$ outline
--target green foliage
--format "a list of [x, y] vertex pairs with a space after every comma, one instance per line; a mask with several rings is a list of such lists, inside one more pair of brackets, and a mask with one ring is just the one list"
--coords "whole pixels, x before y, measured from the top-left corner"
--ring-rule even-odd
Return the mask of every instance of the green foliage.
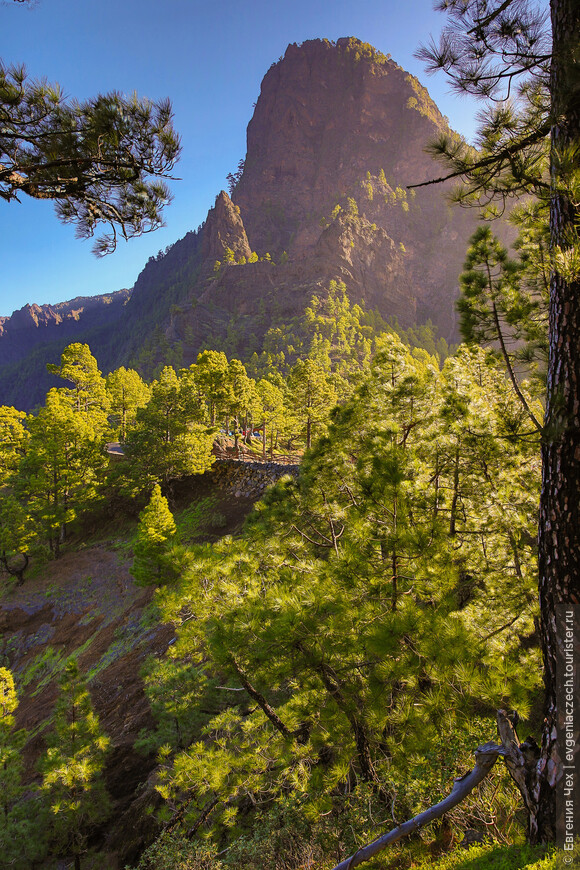
[[444, 129], [448, 127], [446, 120], [441, 115], [436, 105], [430, 97], [426, 88], [422, 86], [415, 76], [409, 74], [405, 76], [405, 80], [411, 87], [417, 96], [410, 97], [407, 102], [407, 108], [417, 111], [421, 115], [428, 118], [437, 128]]
[[430, 860], [420, 862], [414, 865], [414, 870], [426, 870], [431, 867], [437, 870], [525, 870], [561, 870], [562, 865], [562, 853], [542, 846], [517, 845], [500, 847], [496, 845], [471, 846], [469, 850], [457, 849], [441, 857], [434, 863]]
[[23, 764], [22, 751], [26, 738], [26, 733], [21, 730], [15, 730], [15, 713], [18, 703], [14, 680], [10, 671], [0, 666], [0, 853], [4, 867], [25, 870], [36, 860], [43, 856], [44, 848], [42, 825], [42, 817], [37, 796], [26, 796], [26, 789], [22, 782]]
[[265, 379], [261, 379], [256, 386], [257, 396], [259, 404], [259, 410], [261, 418], [262, 436], [262, 456], [266, 457], [266, 448], [268, 433], [270, 436], [270, 455], [273, 455], [274, 436], [283, 424], [285, 411], [284, 406], [284, 392], [274, 383]]
[[95, 425], [99, 419], [104, 430], [106, 423], [103, 413], [107, 405], [105, 386], [105, 382], [97, 366], [97, 361], [91, 353], [88, 344], [73, 343], [67, 346], [61, 356], [61, 361], [60, 365], [47, 364], [48, 371], [71, 384], [71, 388], [61, 391], [61, 395], [66, 395], [77, 412], [83, 412], [92, 416]]
[[28, 563], [28, 551], [34, 535], [28, 511], [15, 495], [14, 490], [17, 479], [19, 466], [25, 456], [29, 437], [29, 433], [24, 424], [26, 415], [12, 407], [2, 406], [0, 412], [0, 562], [9, 574], [18, 578], [18, 582], [22, 584]]
[[547, 338], [548, 323], [549, 259], [546, 218], [538, 207], [528, 206], [517, 210], [512, 219], [520, 231], [515, 246], [519, 256], [517, 260], [509, 259], [507, 250], [493, 235], [488, 226], [481, 226], [471, 238], [463, 273], [460, 278], [462, 294], [457, 304], [462, 334], [467, 342], [495, 347], [513, 376], [517, 369], [535, 377], [543, 390], [548, 355]]
[[217, 416], [222, 416], [231, 398], [231, 385], [228, 378], [228, 361], [225, 354], [217, 351], [206, 350], [198, 355], [196, 363], [190, 367], [193, 389], [197, 391], [197, 396], [199, 403], [206, 406], [205, 420], [212, 426], [216, 425]]
[[160, 227], [162, 208], [171, 198], [163, 179], [167, 178], [179, 154], [179, 141], [172, 127], [172, 111], [169, 101], [154, 103], [134, 96], [126, 98], [114, 92], [81, 102], [67, 101], [59, 86], [29, 79], [23, 67], [7, 68], [0, 64], [0, 108], [4, 123], [0, 139], [0, 162], [4, 169], [0, 186], [0, 197], [8, 203], [23, 194], [34, 198], [55, 200], [58, 217], [65, 222], [75, 222], [81, 238], [92, 237], [99, 224], [108, 225], [110, 231], [95, 243], [95, 252], [101, 255], [115, 249], [118, 232], [126, 239]]
[[216, 500], [212, 497], [206, 497], [193, 502], [175, 518], [177, 539], [183, 544], [189, 543], [209, 528], [219, 528], [225, 519], [216, 508]]
[[65, 392], [53, 389], [47, 395], [45, 406], [35, 416], [28, 419], [30, 438], [25, 456], [20, 464], [17, 486], [28, 498], [28, 511], [35, 520], [39, 534], [45, 537], [53, 554], [58, 557], [66, 531], [66, 526], [74, 520], [78, 511], [86, 509], [97, 497], [98, 483], [106, 463], [103, 449], [104, 439], [98, 419], [96, 428], [92, 412], [76, 411]]
[[289, 400], [301, 427], [301, 431], [305, 436], [307, 450], [311, 447], [313, 436], [318, 435], [324, 430], [329, 411], [336, 401], [336, 394], [321, 364], [311, 359], [299, 360], [291, 370], [288, 381]]
[[28, 565], [28, 551], [35, 537], [32, 521], [26, 509], [12, 493], [4, 493], [0, 502], [0, 562], [9, 574], [16, 577], [19, 585], [24, 582], [24, 574]]
[[[266, 497], [248, 521], [243, 537], [196, 549], [182, 577], [159, 598], [163, 618], [182, 623], [169, 665], [151, 669], [148, 679], [158, 716], [164, 777], [159, 787], [172, 814], [187, 796], [185, 830], [204, 817], [212, 843], [231, 846], [219, 861], [236, 866], [280, 866], [291, 841], [295, 865], [313, 857], [306, 844], [320, 843], [320, 857], [332, 839], [354, 845], [347, 831], [361, 827], [362, 808], [381, 818], [396, 793], [396, 818], [401, 821], [446, 794], [457, 770], [468, 764], [500, 704], [527, 712], [536, 700], [539, 653], [534, 644], [536, 610], [533, 529], [539, 474], [537, 446], [530, 438], [525, 415], [492, 356], [464, 349], [440, 370], [437, 360], [390, 337], [373, 360], [369, 375], [346, 404], [332, 412], [331, 429], [304, 460], [299, 481], [283, 480]], [[501, 831], [515, 825], [516, 808], [503, 778], [469, 806], [452, 813], [451, 825]], [[248, 804], [269, 809], [246, 818]], [[324, 840], [325, 819], [332, 820], [328, 840]], [[265, 863], [250, 863], [263, 850]]]
[[120, 442], [125, 442], [128, 430], [135, 424], [138, 409], [146, 406], [150, 398], [150, 390], [136, 371], [121, 367], [108, 375], [106, 379], [106, 387], [110, 418]]
[[88, 828], [103, 821], [111, 811], [102, 776], [109, 741], [101, 731], [98, 719], [93, 710], [90, 696], [75, 659], [69, 659], [60, 682], [60, 693], [55, 710], [53, 732], [49, 739], [49, 745], [39, 764], [43, 775], [42, 789], [50, 810], [51, 824], [50, 832], [52, 847], [56, 854], [72, 854], [75, 858], [76, 866], [80, 868], [80, 857], [86, 851]]
[[169, 557], [169, 550], [170, 544], [176, 532], [176, 526], [166, 498], [161, 494], [160, 486], [156, 484], [153, 489], [149, 502], [139, 516], [139, 522], [134, 545], [134, 561], [131, 571], [136, 580], [142, 584], [152, 583], [159, 583], [171, 576], [171, 563]]
[[445, 132], [428, 149], [448, 164], [451, 177], [464, 179], [461, 187], [456, 188], [454, 196], [458, 202], [479, 204], [485, 209], [491, 202], [499, 203], [499, 212], [503, 213], [509, 198], [523, 193], [533, 194], [545, 202], [555, 188], [546, 182], [549, 160], [550, 109], [549, 76], [551, 57], [551, 38], [543, 8], [531, 3], [502, 3], [483, 9], [479, 2], [444, 4], [450, 19], [438, 42], [420, 49], [416, 56], [425, 61], [428, 72], [445, 71], [454, 90], [480, 98], [485, 102], [474, 148], [450, 132]]
[[22, 746], [22, 732], [14, 735], [15, 714], [18, 704], [16, 690], [12, 673], [7, 669], [1, 666], [0, 671], [0, 792], [1, 796], [0, 805], [3, 823], [0, 827], [0, 831], [10, 823], [10, 811], [14, 803], [24, 790], [20, 783], [20, 779], [23, 765], [19, 750]]
[[[326, 859], [336, 841], [350, 852], [374, 833], [365, 817], [381, 818], [396, 793], [397, 818], [405, 818], [449, 791], [449, 781], [470, 758], [498, 704], [527, 711], [534, 705], [536, 687], [528, 675], [536, 673], [533, 523], [539, 462], [524, 413], [491, 353], [463, 348], [440, 369], [439, 358], [397, 339], [381, 320], [350, 304], [343, 285], [332, 284], [327, 295], [314, 297], [301, 322], [270, 337], [272, 352], [291, 336], [300, 352], [286, 384], [274, 365], [256, 385], [240, 361], [209, 350], [180, 374], [166, 366], [127, 429], [128, 469], [143, 468], [139, 481], [185, 474], [192, 435], [204, 432], [208, 449], [214, 434], [207, 424], [233, 421], [238, 438], [247, 426], [263, 425], [262, 452], [269, 432], [271, 450], [275, 431], [297, 432], [302, 425], [310, 453], [303, 463], [299, 482], [281, 481], [255, 510], [242, 538], [193, 547], [210, 505], [197, 504], [174, 520], [157, 484], [139, 520], [133, 573], [141, 583], [171, 581], [160, 594], [161, 617], [182, 626], [165, 662], [148, 664], [146, 679], [157, 732], [140, 736], [139, 747], [158, 750], [166, 819], [184, 806], [184, 831], [205, 820], [208, 853], [175, 837], [160, 841], [144, 859], [178, 867], [219, 866], [209, 856], [229, 847], [217, 860], [225, 867], [279, 867]], [[39, 414], [30, 420], [26, 456], [16, 460], [27, 503], [39, 517], [40, 492], [29, 484], [58, 455], [67, 487], [50, 496], [44, 509], [88, 503], [79, 458], [88, 444], [101, 445], [85, 403], [62, 390], [52, 390]], [[451, 816], [454, 831], [478, 826], [503, 838], [516, 827], [517, 809], [503, 779]], [[429, 326], [406, 340], [436, 342]], [[96, 489], [100, 465], [83, 463]], [[83, 847], [82, 834], [67, 841]], [[342, 406], [328, 413], [340, 394]], [[81, 827], [92, 822], [81, 812]]]
[[223, 870], [221, 862], [213, 860], [214, 850], [192, 843], [188, 838], [176, 833], [166, 832], [159, 837], [142, 855], [136, 870], [210, 870]]
[[171, 480], [189, 474], [201, 473], [210, 467], [212, 462], [211, 449], [214, 435], [198, 421], [198, 411], [192, 400], [191, 385], [186, 375], [178, 377], [173, 367], [166, 366], [151, 387], [151, 397], [145, 406], [137, 410], [135, 426], [127, 433], [125, 450], [130, 462], [128, 475], [140, 491], [158, 480], [166, 484]]
[[238, 163], [235, 173], [230, 173], [227, 175], [228, 187], [230, 195], [231, 196], [239, 183], [243, 174], [245, 166], [245, 161], [242, 157]]
[[369, 62], [378, 64], [382, 66], [388, 63], [392, 58], [389, 54], [386, 55], [374, 48], [370, 43], [365, 43], [354, 37], [341, 40], [340, 49], [346, 56], [353, 59], [357, 64], [363, 59]]
[[17, 469], [20, 460], [25, 453], [28, 436], [28, 432], [23, 424], [27, 414], [12, 407], [0, 406], [0, 486], [4, 486], [12, 481], [13, 475]]

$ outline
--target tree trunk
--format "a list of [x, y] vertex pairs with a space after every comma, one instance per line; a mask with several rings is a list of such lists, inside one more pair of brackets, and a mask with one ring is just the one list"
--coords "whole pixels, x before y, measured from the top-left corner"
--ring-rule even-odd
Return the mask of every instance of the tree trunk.
[[29, 556], [25, 553], [19, 553], [15, 555], [17, 560], [19, 556], [22, 560], [21, 564], [10, 562], [10, 561], [5, 551], [4, 550], [0, 556], [0, 562], [9, 574], [17, 578], [17, 586], [23, 585], [25, 580], [24, 575], [29, 563]]
[[[571, 834], [580, 835], [580, 788], [577, 750], [580, 721], [580, 693], [578, 683], [580, 627], [574, 625], [574, 615], [579, 613], [580, 595], [580, 284], [578, 276], [553, 273], [550, 290], [550, 346], [544, 436], [542, 450], [543, 474], [539, 522], [539, 584], [545, 689], [545, 720], [529, 834], [532, 841], [556, 841], [566, 849]], [[580, 109], [577, 49], [580, 26], [580, 7], [577, 0], [551, 0], [553, 53], [550, 88], [552, 102], [551, 157], [552, 190], [550, 216], [552, 247], [570, 248], [569, 232], [580, 219], [579, 210], [561, 190], [563, 180], [559, 173], [560, 160], [565, 150], [580, 142]]]

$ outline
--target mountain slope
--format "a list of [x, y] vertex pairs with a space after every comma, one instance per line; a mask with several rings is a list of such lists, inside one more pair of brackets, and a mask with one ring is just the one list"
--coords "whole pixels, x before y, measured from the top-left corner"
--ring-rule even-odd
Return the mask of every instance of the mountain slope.
[[203, 225], [148, 262], [115, 320], [83, 317], [72, 339], [64, 321], [45, 332], [53, 344], [39, 340], [40, 330], [18, 333], [22, 349], [35, 355], [22, 357], [19, 378], [2, 348], [15, 330], [14, 317], [3, 322], [0, 337], [0, 400], [28, 408], [41, 400], [46, 383], [40, 375], [49, 351], [54, 362], [69, 340], [88, 341], [104, 371], [122, 364], [134, 364], [149, 376], [161, 362], [189, 365], [202, 347], [224, 348], [243, 357], [259, 349], [267, 329], [301, 314], [314, 293], [324, 293], [331, 279], [344, 280], [351, 302], [378, 309], [385, 319], [396, 319], [405, 327], [431, 319], [446, 339], [457, 339], [454, 306], [462, 262], [475, 217], [449, 208], [441, 184], [409, 192], [405, 187], [435, 177], [440, 169], [424, 151], [425, 145], [448, 127], [446, 121], [420, 84], [389, 58], [351, 37], [333, 43], [321, 39], [289, 46], [283, 58], [268, 70], [248, 129], [246, 158], [230, 196], [222, 191]]

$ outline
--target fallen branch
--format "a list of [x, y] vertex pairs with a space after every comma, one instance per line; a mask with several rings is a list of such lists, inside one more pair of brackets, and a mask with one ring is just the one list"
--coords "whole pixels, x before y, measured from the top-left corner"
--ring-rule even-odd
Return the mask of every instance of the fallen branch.
[[350, 870], [369, 860], [389, 845], [418, 830], [427, 824], [442, 816], [464, 800], [473, 790], [489, 773], [499, 756], [505, 756], [509, 754], [509, 748], [489, 742], [475, 750], [476, 763], [472, 771], [465, 775], [455, 779], [452, 791], [445, 799], [360, 849], [350, 857], [336, 865], [332, 870]]

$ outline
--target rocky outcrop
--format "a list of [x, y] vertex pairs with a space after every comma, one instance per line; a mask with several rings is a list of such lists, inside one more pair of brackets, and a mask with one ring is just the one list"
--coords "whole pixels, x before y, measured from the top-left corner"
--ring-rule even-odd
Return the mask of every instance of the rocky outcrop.
[[368, 171], [376, 176], [382, 168], [389, 182], [402, 185], [431, 178], [434, 166], [423, 150], [429, 139], [446, 128], [446, 122], [423, 88], [393, 61], [354, 39], [340, 39], [335, 45], [325, 40], [313, 40], [289, 46], [283, 59], [271, 67], [263, 81], [257, 105], [247, 133], [247, 153], [244, 171], [234, 195], [253, 246], [273, 252], [286, 249], [291, 256], [303, 255], [315, 245], [320, 233], [315, 229], [319, 219], [343, 197], [350, 195], [358, 200]]
[[354, 39], [340, 39], [335, 45], [322, 39], [289, 46], [283, 59], [271, 68], [264, 79], [254, 114], [248, 128], [248, 149], [243, 174], [232, 196], [238, 206], [251, 246], [259, 252], [269, 251], [277, 263], [285, 250], [289, 261], [298, 265], [321, 285], [334, 277], [345, 281], [351, 299], [376, 306], [385, 317], [397, 316], [403, 325], [431, 317], [447, 337], [456, 336], [453, 304], [457, 294], [457, 280], [475, 217], [448, 208], [443, 187], [420, 188], [413, 194], [405, 188], [440, 175], [440, 168], [424, 151], [426, 144], [449, 127], [421, 84], [390, 59]]
[[202, 262], [207, 265], [223, 260], [225, 252], [230, 251], [234, 262], [249, 258], [252, 254], [248, 241], [243, 222], [240, 216], [240, 208], [234, 205], [226, 193], [222, 191], [218, 196], [214, 207], [208, 214], [204, 227], [201, 251]]
[[[476, 216], [450, 208], [440, 186], [407, 190], [406, 185], [419, 183], [439, 174], [439, 168], [423, 149], [429, 141], [447, 129], [447, 123], [422, 86], [393, 61], [351, 37], [334, 44], [320, 39], [289, 46], [284, 57], [266, 74], [248, 131], [246, 163], [230, 198], [221, 191], [202, 231], [202, 265], [189, 301], [171, 321], [166, 334], [171, 342], [179, 341], [191, 360], [208, 331], [221, 336], [233, 321], [239, 333], [259, 339], [271, 323], [300, 315], [313, 293], [321, 294], [333, 279], [345, 282], [351, 300], [379, 310], [386, 319], [396, 319], [404, 327], [431, 319], [447, 339], [458, 339], [453, 306], [458, 293], [458, 277]], [[248, 246], [258, 258], [258, 262], [248, 262]]]

